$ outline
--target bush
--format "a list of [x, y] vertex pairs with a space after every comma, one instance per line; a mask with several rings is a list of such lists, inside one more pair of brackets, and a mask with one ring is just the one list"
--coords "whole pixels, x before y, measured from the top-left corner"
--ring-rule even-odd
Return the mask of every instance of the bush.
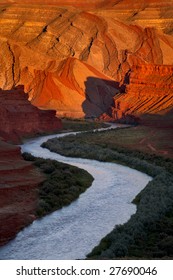
[[56, 162], [58, 161], [48, 159], [36, 158], [25, 152], [24, 157], [25, 159], [32, 160], [35, 165], [40, 168], [41, 171], [46, 174], [46, 180], [40, 185], [39, 190], [39, 198], [38, 205], [36, 211], [37, 216], [41, 217], [51, 212], [61, 208], [64, 206], [69, 204], [73, 201], [78, 198], [80, 194], [86, 190], [92, 184], [93, 178], [87, 171], [62, 163]]
[[[67, 156], [80, 157], [120, 163], [146, 173], [153, 177], [153, 179], [136, 197], [133, 202], [137, 204], [137, 211], [128, 222], [121, 226], [117, 226], [113, 231], [104, 238], [101, 242], [88, 256], [90, 258], [118, 258], [128, 256], [130, 256], [130, 252], [132, 252], [139, 256], [140, 252], [139, 248], [141, 243], [143, 244], [142, 252], [145, 254], [144, 250], [147, 237], [151, 235], [154, 230], [154, 225], [158, 224], [173, 207], [173, 178], [172, 174], [173, 166], [173, 161], [170, 159], [164, 159], [161, 157], [154, 155], [145, 154], [138, 151], [130, 151], [122, 147], [111, 148], [111, 145], [97, 144], [97, 139], [95, 136], [95, 143], [89, 144], [90, 138], [94, 134], [90, 133], [81, 134], [83, 135], [71, 136], [61, 139], [56, 139], [50, 140], [46, 143], [46, 147], [53, 151]], [[154, 237], [150, 239], [153, 247], [153, 256], [159, 255], [169, 254], [168, 250], [161, 246], [153, 245], [158, 237]], [[151, 251], [150, 254], [147, 250], [147, 256], [151, 256]], [[100, 133], [96, 133], [96, 134], [100, 137]], [[160, 244], [165, 244], [164, 241]]]
[[[57, 152], [63, 155], [68, 156], [79, 157], [119, 163], [146, 173], [154, 178], [149, 182], [145, 188], [134, 198], [133, 203], [136, 203], [137, 207], [136, 214], [132, 215], [129, 221], [123, 225], [114, 227], [116, 228], [104, 238], [102, 240], [98, 246], [94, 248], [92, 252], [88, 256], [88, 258], [106, 259], [130, 257], [154, 258], [158, 256], [163, 257], [169, 256], [173, 257], [173, 251], [168, 249], [172, 246], [172, 239], [170, 236], [173, 232], [173, 160], [160, 157], [153, 154], [147, 154], [137, 151], [128, 150], [123, 147], [117, 147], [110, 143], [105, 145], [101, 140], [101, 136], [106, 132], [98, 133], [100, 132], [93, 133], [89, 132], [74, 136], [69, 136], [62, 139], [52, 139], [42, 145], [48, 148], [52, 151]], [[107, 133], [111, 134], [112, 132]]]

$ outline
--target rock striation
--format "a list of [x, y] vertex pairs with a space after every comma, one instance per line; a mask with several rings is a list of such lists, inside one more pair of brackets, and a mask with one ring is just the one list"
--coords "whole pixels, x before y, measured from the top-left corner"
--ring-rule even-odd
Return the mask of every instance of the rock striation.
[[[165, 127], [165, 120], [160, 117], [169, 115], [169, 126], [172, 130], [173, 87], [173, 0], [166, 1], [152, 0], [90, 0], [83, 1], [63, 0], [3, 0], [0, 4], [0, 117], [0, 139], [18, 143], [22, 137], [55, 131], [61, 127], [61, 121], [55, 117], [56, 110], [59, 117], [99, 117], [104, 120], [116, 120], [135, 123], [145, 115], [159, 116], [159, 124]], [[33, 221], [37, 198], [37, 188], [44, 178], [33, 166], [23, 160], [20, 154], [20, 149], [0, 140], [0, 246], [12, 238], [22, 228]], [[146, 119], [147, 125], [151, 125], [150, 119]], [[50, 109], [55, 111], [44, 111]], [[156, 122], [154, 118], [154, 127]]]
[[33, 87], [41, 90], [33, 92], [31, 103], [40, 108], [51, 108], [57, 111], [57, 115], [60, 117], [69, 117], [73, 118], [80, 117], [78, 118], [89, 117], [96, 117], [103, 113], [101, 112], [106, 112], [112, 103], [113, 99], [112, 99], [119, 91], [117, 88], [117, 83], [91, 66], [74, 58], [68, 58], [62, 65], [59, 73], [50, 72], [44, 77], [43, 72], [39, 71], [37, 72], [33, 81], [31, 85], [32, 88], [28, 87], [27, 91], [32, 92]]
[[108, 110], [108, 114], [104, 114], [100, 117], [104, 120], [116, 120], [123, 121], [136, 122], [138, 118], [146, 114], [155, 115], [163, 115], [167, 114], [172, 110], [173, 104], [173, 66], [169, 65], [141, 64], [132, 68], [129, 74], [129, 82], [126, 86], [125, 92], [121, 92], [114, 97], [114, 103], [112, 107]]
[[7, 91], [0, 90], [0, 120], [1, 118], [0, 127], [0, 136], [4, 139], [13, 142], [19, 142], [22, 137], [30, 137], [38, 134], [54, 132], [58, 130], [62, 127], [61, 122], [58, 118], [55, 117], [55, 111], [44, 111], [40, 110], [32, 105], [27, 99], [27, 94], [24, 93], [22, 88], [11, 90], [5, 90]]
[[121, 92], [114, 97], [114, 104], [109, 109], [107, 114], [103, 114], [100, 118], [104, 120], [117, 120], [122, 121], [137, 122], [141, 116], [148, 114], [153, 115], [158, 115], [160, 116], [168, 114], [172, 110], [173, 104], [173, 66], [169, 65], [141, 64], [132, 68], [129, 74], [129, 81], [125, 88], [125, 92]]
[[65, 2], [62, 0], [7, 0], [3, 2], [9, 3], [14, 2], [12, 3], [25, 4], [33, 4], [48, 5], [52, 5], [57, 6], [55, 5], [62, 6], [71, 6], [80, 8], [85, 9], [99, 8], [104, 6], [108, 4], [109, 3], [115, 2], [116, 1], [108, 0], [84, 0], [86, 1], [80, 0], [75, 1], [73, 0], [66, 0]]
[[[4, 90], [8, 90], [19, 85], [24, 85], [24, 91], [29, 94], [29, 100], [35, 105], [43, 109], [55, 109], [60, 116], [79, 117], [87, 117], [98, 116], [106, 112], [110, 106], [110, 101], [117, 91], [122, 92], [122, 88], [126, 85], [129, 73], [135, 66], [144, 64], [173, 65], [173, 37], [171, 36], [173, 28], [173, 1], [166, 2], [153, 0], [147, 1], [124, 0], [120, 1], [84, 1], [66, 1], [62, 6], [62, 1], [53, 1], [54, 6], [48, 1], [42, 1], [44, 5], [32, 4], [32, 1], [26, 2], [14, 1], [18, 4], [0, 5], [0, 43], [1, 47], [0, 52], [0, 87]], [[86, 86], [89, 77], [93, 77], [94, 85], [89, 95]], [[89, 2], [96, 5], [87, 6]], [[95, 94], [98, 98], [95, 103]], [[87, 111], [84, 107], [87, 103]]]
[[23, 160], [20, 152], [20, 148], [5, 142], [0, 141], [0, 156], [1, 154], [0, 163], [0, 246], [6, 243], [15, 236], [17, 232], [27, 225], [31, 223], [35, 218], [34, 214], [37, 204], [37, 200], [38, 186], [45, 178], [40, 174], [38, 170], [29, 163]]
[[27, 94], [23, 93], [23, 88], [17, 88], [12, 90], [0, 90], [0, 171], [0, 245], [3, 245], [16, 235], [16, 233], [35, 219], [34, 215], [37, 204], [37, 197], [39, 185], [45, 179], [33, 165], [27, 162], [22, 158], [19, 147], [15, 146], [1, 140], [8, 140], [8, 142], [17, 143], [21, 140], [22, 137], [26, 137], [35, 136], [36, 134], [54, 132], [61, 128], [61, 121], [55, 117], [55, 111], [42, 111], [32, 105], [27, 99]]

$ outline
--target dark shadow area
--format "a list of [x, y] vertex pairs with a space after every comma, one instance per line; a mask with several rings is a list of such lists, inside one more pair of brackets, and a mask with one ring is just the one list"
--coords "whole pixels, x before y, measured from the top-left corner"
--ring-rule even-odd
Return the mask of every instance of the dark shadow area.
[[161, 115], [157, 114], [143, 114], [141, 117], [139, 124], [151, 127], [159, 128], [163, 128], [168, 130], [172, 130], [173, 133], [173, 109], [172, 109], [166, 113]]
[[113, 98], [117, 95], [123, 93], [125, 93], [126, 89], [126, 86], [129, 82], [129, 72], [125, 75], [124, 82], [121, 86], [119, 82], [116, 81], [101, 79], [94, 77], [88, 77], [86, 81], [85, 82], [85, 92], [86, 100], [83, 102], [82, 107], [86, 118], [95, 118], [99, 116], [104, 113], [107, 113], [110, 107], [114, 105], [114, 100]]

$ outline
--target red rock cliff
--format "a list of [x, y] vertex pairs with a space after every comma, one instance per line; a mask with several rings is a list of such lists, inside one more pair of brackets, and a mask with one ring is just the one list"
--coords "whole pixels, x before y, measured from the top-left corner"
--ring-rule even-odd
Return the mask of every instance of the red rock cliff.
[[32, 105], [27, 99], [27, 94], [24, 94], [23, 89], [18, 89], [6, 91], [0, 90], [0, 159], [0, 245], [4, 244], [14, 237], [19, 230], [33, 221], [35, 210], [37, 203], [37, 196], [39, 184], [45, 179], [31, 163], [24, 161], [20, 153], [20, 148], [2, 141], [1, 140], [5, 139], [12, 142], [19, 142], [21, 137], [35, 136], [35, 134], [42, 133], [54, 132], [61, 128], [61, 121], [55, 117], [55, 111], [42, 111]]
[[[127, 74], [134, 65], [149, 63], [150, 64], [169, 65], [173, 64], [173, 39], [172, 35], [173, 21], [173, 1], [169, 1], [169, 9], [160, 1], [127, 1], [110, 1], [99, 9], [84, 11], [80, 8], [58, 6], [61, 1], [56, 1], [57, 6], [12, 4], [1, 6], [0, 21], [1, 26], [0, 33], [0, 87], [4, 89], [10, 89], [20, 84], [24, 85], [25, 92], [29, 92], [30, 100], [34, 104], [43, 108], [57, 110], [60, 115], [77, 116], [86, 116], [82, 106], [87, 102], [90, 114], [96, 116], [105, 112], [110, 105], [110, 100], [114, 94], [110, 93], [110, 87], [101, 84], [101, 80], [111, 80], [116, 81], [118, 89], [123, 84]], [[85, 84], [89, 77], [96, 77], [92, 93], [97, 92], [97, 103], [93, 102], [95, 93], [90, 101], [86, 92]], [[96, 2], [103, 4], [105, 0]], [[72, 0], [72, 4], [77, 2]]]
[[34, 215], [37, 203], [37, 190], [40, 183], [45, 179], [31, 163], [24, 161], [20, 153], [20, 149], [10, 144], [0, 141], [0, 203], [0, 245], [3, 245], [16, 235], [16, 233], [20, 230], [25, 226], [29, 224], [35, 219]]
[[[172, 81], [173, 71], [173, 0], [166, 1], [148, 0], [139, 1], [135, 0], [83, 1], [40, 0], [36, 1], [28, 0], [2, 0], [0, 7], [0, 84], [2, 90], [0, 94], [0, 135], [5, 139], [19, 141], [19, 137], [55, 130], [61, 126], [60, 121], [54, 118], [55, 112], [43, 112], [31, 106], [22, 90], [10, 90], [24, 84], [24, 91], [29, 94], [30, 102], [43, 109], [55, 109], [60, 116], [68, 116], [75, 117], [92, 116], [96, 117], [108, 111], [112, 119], [133, 118], [132, 115], [153, 114], [164, 114], [173, 108]], [[36, 189], [43, 178], [31, 165], [22, 160], [19, 149], [4, 142], [0, 144], [1, 161], [0, 166], [0, 193], [1, 197], [0, 228], [1, 244], [13, 237], [22, 227], [32, 221], [36, 202]], [[50, 5], [39, 5], [41, 3]]]
[[157, 114], [162, 115], [172, 110], [173, 106], [173, 66], [146, 64], [144, 65], [139, 65], [132, 68], [130, 75], [129, 85], [126, 86], [126, 92], [117, 95], [114, 99], [114, 105], [112, 108], [112, 115], [114, 119], [121, 119], [126, 116], [133, 115], [140, 116], [146, 114]]
[[0, 120], [1, 118], [0, 127], [0, 136], [8, 140], [15, 141], [19, 141], [21, 137], [26, 137], [35, 135], [41, 133], [48, 133], [56, 131], [62, 127], [59, 119], [55, 117], [55, 111], [44, 111], [40, 110], [32, 105], [27, 99], [27, 94], [24, 94], [23, 89], [12, 90], [6, 91], [0, 90]]

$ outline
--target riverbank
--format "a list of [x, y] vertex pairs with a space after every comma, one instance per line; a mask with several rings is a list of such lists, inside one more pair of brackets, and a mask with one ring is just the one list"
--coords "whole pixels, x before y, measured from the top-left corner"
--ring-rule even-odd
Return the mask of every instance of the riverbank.
[[20, 143], [20, 144], [24, 143], [28, 140], [34, 138], [43, 136], [52, 135], [52, 133], [57, 134], [55, 133], [60, 134], [69, 132], [82, 131], [91, 131], [97, 129], [95, 130], [102, 128], [106, 128], [110, 126], [110, 124], [105, 122], [92, 120], [76, 119], [72, 120], [67, 118], [63, 118], [62, 120], [61, 118], [62, 128], [56, 131], [48, 133], [39, 133], [31, 134], [28, 136], [22, 137]]
[[[67, 204], [76, 199], [78, 195], [91, 185], [93, 178], [87, 173], [81, 171], [83, 182], [79, 177], [80, 170], [76, 168], [76, 172], [69, 167], [64, 167], [64, 165], [59, 164], [58, 169], [62, 171], [60, 175], [54, 166], [55, 171], [54, 173], [60, 177], [59, 183], [53, 179], [53, 172], [52, 175], [50, 171], [46, 170], [47, 163], [42, 164], [41, 168], [34, 166], [33, 161], [27, 162], [23, 159], [19, 147], [15, 145], [9, 144], [3, 141], [0, 141], [1, 160], [0, 169], [0, 195], [1, 193], [0, 205], [1, 209], [0, 214], [0, 246], [5, 244], [15, 237], [18, 232], [33, 222], [37, 218], [47, 214]], [[56, 133], [62, 133], [71, 131], [95, 129], [107, 126], [103, 123], [99, 122], [80, 120], [71, 121], [67, 119], [63, 119], [63, 128]], [[50, 185], [54, 184], [55, 188], [50, 188], [53, 193], [52, 196], [49, 192], [49, 202], [39, 197], [44, 196], [43, 190], [48, 181]], [[37, 133], [28, 135], [20, 139], [20, 141], [25, 142], [32, 138], [50, 134], [50, 133], [37, 132]], [[64, 196], [61, 193], [59, 202], [55, 199], [55, 195], [57, 184], [61, 187], [61, 192], [63, 192], [62, 184], [66, 188]], [[66, 192], [69, 185], [69, 181], [75, 182], [75, 195], [71, 193], [71, 189], [69, 186], [69, 198]], [[40, 161], [35, 159], [37, 166]], [[65, 182], [67, 177], [68, 183]]]
[[[130, 203], [137, 193], [143, 189], [151, 179], [151, 177], [135, 170], [121, 165], [78, 158], [63, 157], [46, 149], [41, 148], [40, 144], [55, 136], [51, 135], [28, 140], [22, 147], [22, 151], [30, 153], [36, 157], [40, 156], [44, 158], [49, 158], [87, 170], [93, 176], [94, 180], [91, 187], [85, 192], [74, 202], [67, 207], [61, 209], [40, 219], [35, 220], [32, 224], [17, 235], [16, 238], [0, 250], [1, 258], [6, 259], [82, 259], [86, 258], [86, 256], [99, 241], [114, 228], [115, 224], [122, 224], [129, 220], [130, 216], [136, 212], [136, 206]], [[61, 134], [57, 137], [62, 137], [65, 135]], [[117, 125], [112, 126], [116, 129]]]
[[36, 210], [35, 212], [36, 218], [40, 218], [63, 207], [68, 205], [79, 197], [79, 195], [85, 191], [89, 187], [90, 187], [93, 181], [93, 177], [86, 171], [70, 165], [58, 162], [54, 160], [39, 158], [37, 158], [27, 153], [23, 153], [24, 160], [31, 161], [45, 176], [45, 181], [41, 184], [38, 189], [38, 196]]
[[107, 235], [95, 249], [88, 256], [88, 258], [95, 259], [131, 258], [147, 258], [151, 259], [156, 258], [173, 258], [172, 243], [173, 245], [173, 222], [173, 159], [167, 158], [150, 153], [145, 153], [138, 150], [138, 147], [134, 150], [128, 148], [124, 143], [117, 145], [116, 140], [120, 134], [126, 134], [126, 137], [129, 136], [124, 142], [130, 144], [129, 139], [131, 137], [135, 138], [133, 134], [135, 128], [126, 128], [126, 129], [92, 133], [84, 133], [79, 135], [66, 137], [62, 139], [51, 139], [42, 146], [48, 148], [52, 151], [68, 156], [95, 159], [100, 161], [120, 163], [136, 169], [146, 173], [153, 177], [153, 179], [142, 192], [138, 194], [134, 200], [137, 206], [137, 211], [128, 222], [121, 226], [117, 226], [111, 233]]

